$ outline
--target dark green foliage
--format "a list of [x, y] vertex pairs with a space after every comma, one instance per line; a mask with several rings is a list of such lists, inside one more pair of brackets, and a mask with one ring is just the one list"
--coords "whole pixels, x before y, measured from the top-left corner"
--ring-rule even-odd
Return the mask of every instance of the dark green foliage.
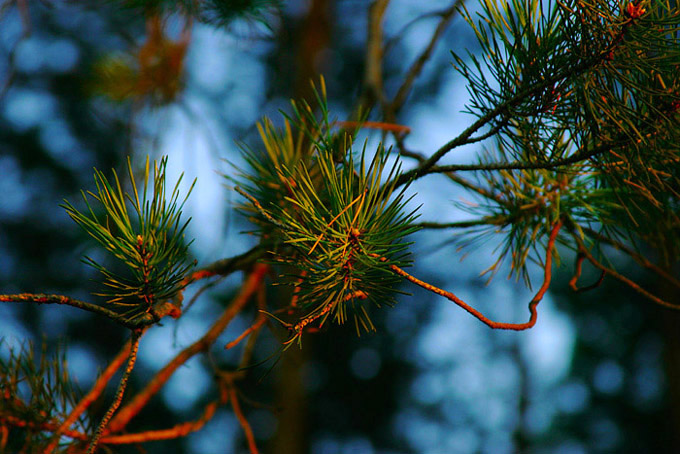
[[[167, 156], [158, 163], [154, 162], [153, 187], [149, 188], [150, 167], [148, 157], [145, 166], [143, 191], [140, 197], [130, 163], [128, 159], [128, 174], [132, 195], [123, 191], [117, 173], [113, 172], [113, 185], [103, 173], [95, 169], [96, 193], [88, 191], [89, 196], [98, 202], [98, 208], [104, 212], [100, 214], [93, 209], [84, 191], [82, 196], [89, 211], [82, 213], [67, 201], [63, 206], [71, 217], [119, 262], [125, 265], [126, 273], [113, 272], [87, 256], [85, 261], [103, 274], [106, 290], [98, 294], [107, 298], [109, 303], [125, 309], [124, 315], [130, 320], [152, 310], [155, 303], [167, 301], [183, 288], [182, 281], [193, 264], [186, 264], [189, 243], [185, 242], [184, 233], [190, 219], [181, 224], [182, 208], [189, 194], [180, 203], [179, 196], [179, 186], [182, 176], [178, 180], [167, 199], [165, 176]], [[131, 214], [128, 203], [133, 207]]]

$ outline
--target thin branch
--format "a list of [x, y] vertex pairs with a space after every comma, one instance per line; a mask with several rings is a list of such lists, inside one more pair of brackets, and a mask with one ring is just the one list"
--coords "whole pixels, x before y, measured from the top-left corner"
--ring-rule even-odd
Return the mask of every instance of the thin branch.
[[132, 332], [131, 345], [129, 356], [128, 363], [120, 382], [113, 402], [102, 419], [87, 449], [87, 454], [93, 454], [104, 431], [110, 420], [122, 401], [128, 380], [136, 362], [140, 339], [143, 333], [143, 330], [135, 330]]
[[621, 282], [627, 285], [634, 290], [659, 305], [675, 310], [680, 310], [680, 305], [670, 303], [660, 298], [649, 292], [633, 281], [610, 268], [604, 265], [596, 259], [594, 257], [585, 245], [577, 233], [572, 231], [571, 234], [578, 246], [579, 253], [581, 253], [590, 261], [592, 265]]
[[257, 290], [259, 284], [268, 270], [268, 266], [263, 264], [256, 264], [240, 291], [231, 304], [223, 313], [204, 336], [177, 354], [167, 365], [162, 368], [143, 390], [138, 393], [135, 397], [121, 409], [111, 422], [108, 429], [109, 434], [118, 432], [124, 428], [130, 420], [144, 408], [148, 402], [164, 385], [178, 368], [195, 355], [201, 352], [207, 351], [236, 315], [243, 309], [253, 293]]
[[[155, 320], [152, 314], [145, 314], [132, 321], [109, 309], [95, 304], [86, 302], [62, 295], [20, 293], [22, 294], [0, 295], [0, 302], [32, 302], [40, 304], [61, 304], [75, 307], [104, 316], [118, 323], [127, 328], [135, 329], [154, 324]], [[160, 317], [167, 315], [174, 316], [176, 309], [171, 303], [164, 303], [159, 305], [155, 309], [156, 315]]]
[[385, 11], [389, 3], [389, 0], [374, 0], [369, 7], [369, 14], [366, 47], [364, 81], [364, 90], [361, 101], [361, 107], [368, 110], [377, 101], [384, 105], [383, 81], [382, 74], [383, 42], [383, 31], [382, 24]]
[[[27, 428], [33, 431], [42, 431], [51, 432], [55, 431], [58, 427], [56, 423], [47, 422], [39, 423], [22, 419], [13, 415], [5, 414], [0, 414], [0, 428], [9, 425], [20, 428]], [[66, 430], [61, 434], [73, 439], [86, 440], [89, 438], [87, 434], [73, 430]]]
[[497, 218], [491, 217], [487, 217], [480, 219], [476, 220], [464, 221], [453, 222], [447, 223], [427, 222], [423, 222], [414, 224], [415, 227], [426, 229], [436, 229], [459, 228], [466, 228], [483, 225], [499, 225], [500, 223]]
[[50, 443], [44, 450], [44, 454], [50, 454], [56, 448], [62, 433], [67, 430], [90, 405], [100, 396], [115, 373], [129, 356], [131, 349], [131, 340], [128, 340], [124, 345], [120, 351], [98, 378], [90, 390], [78, 403], [60, 426], [55, 431]]
[[552, 161], [538, 161], [534, 162], [524, 161], [499, 162], [474, 164], [458, 164], [439, 166], [431, 166], [425, 174], [452, 172], [463, 171], [496, 170], [513, 170], [536, 169], [552, 169], [584, 161], [614, 149], [625, 145], [625, 143], [618, 143], [616, 144], [606, 143], [589, 150], [584, 149], [565, 158], [559, 159]]
[[178, 424], [170, 428], [157, 430], [152, 430], [138, 433], [104, 436], [100, 441], [101, 444], [117, 445], [124, 444], [141, 443], [151, 441], [167, 440], [174, 439], [186, 436], [201, 429], [214, 415], [219, 405], [226, 403], [219, 400], [211, 402], [207, 405], [199, 419]]
[[253, 332], [259, 330], [265, 323], [267, 319], [263, 312], [258, 312], [258, 315], [254, 323], [240, 334], [237, 338], [230, 342], [225, 345], [225, 349], [230, 349], [234, 347], [240, 343], [243, 339]]
[[575, 264], [575, 270], [573, 275], [568, 284], [574, 292], [585, 292], [591, 290], [600, 286], [606, 276], [606, 272], [603, 270], [598, 280], [594, 283], [585, 287], [578, 287], [577, 282], [581, 275], [582, 269], [582, 263], [586, 257], [585, 255], [579, 252]]
[[658, 266], [651, 262], [643, 256], [635, 251], [631, 248], [613, 239], [603, 235], [593, 229], [586, 227], [581, 227], [582, 230], [599, 241], [600, 242], [607, 244], [627, 254], [643, 267], [657, 274], [675, 286], [680, 288], [680, 281]]
[[232, 382], [229, 385], [229, 394], [231, 403], [235, 414], [245, 434], [249, 449], [251, 454], [258, 454], [259, 452], [255, 442], [254, 434], [250, 425], [242, 412], [238, 399], [236, 390]]
[[413, 84], [422, 71], [425, 64], [431, 56], [436, 44], [443, 34], [463, 0], [456, 0], [450, 7], [446, 9], [440, 14], [441, 18], [428, 44], [407, 72], [403, 82], [389, 106], [389, 110], [392, 115], [396, 114], [404, 104], [411, 90]]
[[266, 254], [266, 250], [260, 243], [258, 245], [239, 255], [232, 257], [219, 260], [194, 271], [182, 282], [186, 286], [196, 281], [217, 275], [226, 276], [234, 272], [248, 269], [259, 259]]
[[[479, 320], [488, 326], [493, 329], [513, 330], [518, 331], [529, 329], [535, 325], [537, 318], [537, 314], [536, 307], [548, 290], [551, 280], [552, 273], [551, 269], [552, 261], [552, 254], [555, 242], [563, 222], [559, 220], [553, 225], [546, 249], [546, 255], [544, 271], [544, 279], [542, 285], [529, 304], [530, 320], [525, 323], [504, 323], [491, 320], [486, 317], [480, 312], [469, 305], [452, 293], [425, 282], [409, 274], [402, 269], [395, 265], [389, 265], [390, 269], [397, 274], [405, 278], [411, 282], [423, 288], [446, 298], [458, 305]], [[382, 262], [388, 259], [381, 258]]]
[[[443, 156], [453, 149], [469, 143], [473, 134], [492, 121], [498, 116], [507, 112], [509, 108], [518, 104], [542, 91], [547, 87], [552, 86], [561, 80], [570, 77], [576, 77], [591, 68], [601, 63], [606, 57], [609, 49], [595, 57], [585, 61], [573, 68], [569, 68], [520, 91], [506, 100], [500, 103], [480, 117], [457, 137], [448, 142], [441, 147], [431, 156], [424, 161], [417, 167], [400, 175], [396, 180], [395, 188], [433, 172], [432, 169]], [[473, 170], [458, 166], [439, 166], [437, 172], [443, 172], [459, 170]], [[572, 155], [569, 159], [578, 158], [577, 161], [589, 158], [585, 152], [583, 156]], [[544, 168], [542, 167], [516, 167], [520, 168]], [[567, 162], [559, 164], [564, 166]], [[495, 169], [497, 167], [484, 167]]]
[[448, 11], [448, 7], [440, 10], [426, 12], [412, 19], [408, 22], [390, 38], [386, 40], [384, 47], [384, 53], [387, 54], [395, 46], [399, 39], [403, 38], [411, 27], [415, 25], [419, 22], [427, 19], [432, 18], [440, 17]]

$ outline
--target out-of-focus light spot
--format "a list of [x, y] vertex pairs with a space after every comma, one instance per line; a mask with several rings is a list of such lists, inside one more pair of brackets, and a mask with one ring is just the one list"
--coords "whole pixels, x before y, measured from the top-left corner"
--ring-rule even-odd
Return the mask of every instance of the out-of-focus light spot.
[[466, 399], [470, 396], [477, 396], [486, 392], [486, 384], [484, 380], [482, 368], [480, 364], [471, 363], [467, 363], [456, 368], [450, 373], [448, 382], [449, 384], [449, 391], [462, 399]]
[[16, 48], [15, 59], [15, 65], [17, 70], [24, 73], [33, 73], [38, 71], [42, 68], [47, 44], [45, 40], [35, 36], [32, 36], [19, 42]]
[[478, 452], [481, 440], [478, 434], [474, 430], [464, 427], [452, 431], [445, 435], [445, 440], [442, 445], [443, 451], [448, 453], [465, 454]]
[[311, 454], [339, 454], [341, 445], [337, 440], [331, 438], [325, 437], [313, 441], [311, 447]]
[[490, 436], [485, 439], [483, 445], [482, 452], [490, 454], [510, 454], [515, 450], [509, 433], [497, 432], [493, 432]]
[[554, 410], [553, 407], [542, 402], [538, 402], [530, 405], [525, 414], [524, 425], [528, 432], [537, 435], [545, 433], [551, 427]]
[[19, 132], [23, 132], [38, 125], [48, 119], [53, 117], [56, 102], [53, 96], [45, 92], [23, 89], [12, 88], [6, 95], [5, 103], [3, 111], [3, 115], [14, 128]]
[[368, 380], [374, 378], [379, 372], [381, 365], [381, 360], [379, 355], [374, 349], [368, 348], [361, 348], [353, 353], [350, 359], [350, 367], [353, 374], [358, 378], [364, 380]]
[[353, 437], [346, 441], [343, 445], [341, 452], [343, 454], [372, 454], [375, 452], [371, 441], [366, 438], [362, 437]]
[[0, 179], [0, 194], [3, 194], [0, 198], [0, 217], [17, 219], [25, 215], [29, 209], [28, 204], [30, 197], [29, 191], [24, 190], [24, 186], [21, 181], [22, 177], [21, 169], [15, 158], [11, 156], [0, 156], [0, 175], [3, 175]]
[[635, 401], [637, 401], [639, 405], [648, 405], [652, 403], [661, 396], [664, 384], [664, 376], [661, 370], [657, 367], [651, 365], [639, 370], [638, 370], [633, 379], [633, 386], [631, 392]]
[[179, 414], [192, 408], [198, 400], [206, 394], [210, 388], [211, 383], [211, 379], [208, 373], [200, 364], [200, 358], [193, 358], [175, 372], [162, 391], [165, 404]]
[[556, 390], [555, 403], [560, 411], [567, 413], [577, 413], [583, 411], [588, 404], [590, 397], [590, 393], [586, 385], [580, 382], [574, 381], [561, 386]]
[[90, 154], [83, 152], [80, 148], [77, 141], [69, 129], [68, 125], [59, 119], [56, 119], [45, 122], [40, 129], [39, 139], [42, 146], [57, 160], [61, 163], [73, 169], [92, 168], [92, 162]]
[[444, 427], [438, 423], [427, 419], [414, 410], [407, 410], [397, 413], [394, 419], [393, 428], [393, 432], [399, 436], [404, 438], [413, 449], [418, 452], [426, 452], [441, 445], [441, 437]]
[[594, 447], [596, 447], [602, 452], [616, 452], [616, 448], [620, 441], [621, 435], [619, 428], [614, 422], [609, 419], [602, 419], [588, 425], [592, 441], [590, 444]]
[[507, 423], [511, 415], [506, 401], [499, 397], [485, 396], [474, 400], [470, 403], [472, 412], [479, 423], [482, 427], [491, 432], [502, 432]]
[[597, 391], [607, 394], [614, 394], [620, 391], [622, 387], [624, 379], [624, 372], [620, 365], [619, 365], [614, 361], [609, 360], [601, 363], [595, 369], [593, 376], [593, 385]]
[[98, 371], [96, 365], [97, 359], [93, 351], [89, 346], [78, 343], [79, 344], [69, 344], [66, 354], [69, 375], [76, 380], [81, 389], [88, 389], [95, 381]]
[[578, 442], [573, 440], [568, 441], [563, 443], [556, 447], [552, 454], [586, 454], [587, 452], [582, 444]]
[[59, 39], [49, 44], [45, 53], [44, 59], [48, 68], [56, 72], [66, 72], [72, 69], [77, 63], [79, 59], [79, 50], [72, 41], [64, 39]]
[[192, 434], [187, 437], [187, 443], [189, 450], [192, 454], [230, 454], [235, 452], [234, 441], [237, 440], [240, 428], [236, 419], [231, 410], [222, 410], [217, 413], [206, 425], [202, 430]]
[[[217, 33], [214, 28], [199, 25], [194, 34], [194, 42], [190, 49], [189, 57], [190, 61], [188, 68], [191, 73], [192, 83], [195, 83], [210, 91], [217, 92], [225, 89], [231, 78], [230, 69], [230, 56], [233, 52], [232, 48], [226, 45], [225, 39], [219, 39], [225, 35]], [[220, 55], [220, 58], [215, 58], [215, 55]]]
[[419, 403], [424, 405], [428, 405], [436, 403], [441, 400], [446, 390], [443, 381], [443, 375], [435, 372], [420, 374], [411, 384], [410, 392], [412, 397]]
[[530, 359], [532, 366], [531, 374], [540, 377], [540, 381], [546, 385], [550, 385], [562, 378], [569, 372], [575, 339], [575, 331], [573, 326], [565, 315], [558, 312], [555, 308], [551, 298], [547, 297], [541, 302], [539, 318], [537, 324], [527, 333], [522, 348], [525, 357]]

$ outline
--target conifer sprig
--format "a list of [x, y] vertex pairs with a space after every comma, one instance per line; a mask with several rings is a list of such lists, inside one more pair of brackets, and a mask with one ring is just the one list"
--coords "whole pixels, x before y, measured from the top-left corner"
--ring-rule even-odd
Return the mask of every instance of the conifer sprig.
[[[379, 306], [393, 304], [396, 285], [401, 279], [390, 270], [390, 265], [405, 266], [409, 265], [406, 236], [419, 229], [414, 224], [415, 212], [404, 212], [408, 200], [404, 193], [405, 187], [398, 192], [395, 185], [401, 170], [398, 162], [388, 167], [389, 152], [380, 145], [371, 159], [365, 145], [357, 163], [351, 149], [355, 133], [343, 131], [334, 132], [325, 101], [325, 88], [323, 82], [317, 96], [319, 115], [306, 103], [294, 104], [293, 115], [286, 120], [284, 132], [278, 132], [267, 119], [260, 127], [264, 153], [247, 152], [248, 169], [241, 172], [240, 183], [244, 190], [239, 189], [250, 201], [242, 208], [260, 228], [259, 233], [263, 241], [278, 243], [274, 255], [279, 263], [283, 263], [295, 287], [294, 298], [298, 319], [290, 324], [295, 338], [299, 339], [303, 329], [313, 322], [324, 323], [329, 317], [338, 324], [353, 318], [357, 332], [374, 330], [368, 311], [369, 303]], [[293, 128], [297, 129], [297, 137], [293, 136]]]
[[[190, 219], [183, 223], [181, 219], [182, 209], [194, 185], [194, 181], [186, 196], [180, 201], [179, 185], [182, 179], [181, 175], [169, 194], [166, 188], [166, 173], [167, 156], [158, 163], [154, 160], [153, 177], [150, 184], [150, 165], [147, 157], [143, 177], [143, 187], [141, 193], [138, 189], [130, 160], [128, 158], [128, 175], [131, 193], [124, 192], [118, 176], [114, 170], [112, 183], [101, 171], [95, 169], [96, 192], [81, 193], [88, 210], [82, 213], [66, 200], [63, 206], [74, 221], [78, 224], [116, 259], [119, 265], [123, 264], [122, 271], [114, 271], [87, 256], [84, 261], [100, 271], [104, 277], [103, 284], [106, 289], [97, 295], [106, 297], [109, 303], [122, 309], [126, 319], [131, 320], [148, 312], [153, 313], [154, 304], [165, 302], [183, 288], [182, 281], [193, 264], [186, 262], [190, 242], [185, 242], [184, 233]], [[88, 199], [88, 195], [97, 202], [95, 210]]]

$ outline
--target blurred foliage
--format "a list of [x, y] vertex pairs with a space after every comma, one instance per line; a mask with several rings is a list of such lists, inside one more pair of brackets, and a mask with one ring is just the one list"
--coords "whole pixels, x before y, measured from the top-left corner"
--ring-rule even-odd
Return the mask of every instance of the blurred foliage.
[[[51, 433], [50, 429], [55, 421], [63, 420], [79, 400], [80, 392], [76, 387], [67, 370], [67, 361], [64, 350], [59, 344], [53, 353], [48, 353], [46, 343], [37, 354], [31, 343], [17, 348], [10, 349], [8, 358], [0, 357], [0, 422], [5, 418], [15, 418], [26, 423], [22, 425], [1, 425], [6, 428], [10, 427], [8, 436], [0, 446], [4, 452], [38, 453], [41, 445], [49, 440]], [[89, 429], [89, 421], [82, 416], [77, 423], [82, 428]]]

